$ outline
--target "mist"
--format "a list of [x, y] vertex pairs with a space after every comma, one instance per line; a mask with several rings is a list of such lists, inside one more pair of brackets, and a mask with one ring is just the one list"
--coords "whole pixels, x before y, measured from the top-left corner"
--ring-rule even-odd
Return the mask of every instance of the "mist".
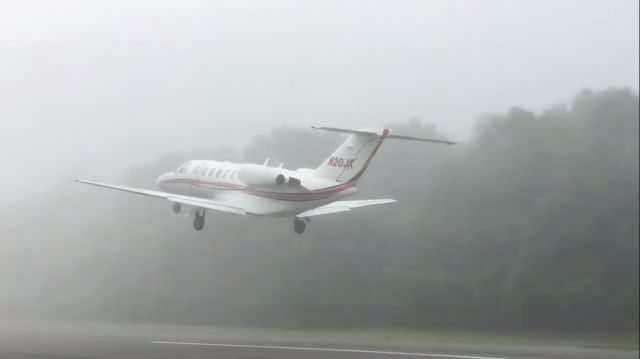
[[490, 0], [479, 3], [468, 1], [333, 2], [263, 1], [193, 1], [177, 4], [169, 1], [111, 1], [102, 5], [73, 0], [57, 1], [6, 1], [0, 3], [0, 122], [0, 161], [8, 170], [3, 173], [3, 198], [20, 201], [25, 194], [50, 190], [50, 182], [64, 182], [79, 176], [93, 176], [98, 179], [119, 179], [126, 168], [155, 161], [165, 153], [196, 150], [210, 158], [220, 145], [241, 152], [256, 137], [276, 127], [332, 126], [354, 128], [376, 126], [415, 117], [435, 125], [452, 139], [466, 141], [472, 134], [477, 117], [503, 111], [517, 105], [538, 112], [554, 104], [566, 102], [583, 88], [602, 90], [615, 85], [638, 91], [638, 2], [633, 0], [599, 1], [576, 0], [521, 2]]
[[[84, 321], [204, 326], [315, 329], [388, 328], [485, 333], [637, 334], [639, 323], [639, 2], [634, 0], [486, 1], [251, 1], [108, 1], [0, 1], [0, 162], [3, 166], [0, 208], [0, 322], [2, 353], [35, 352], [32, 336], [14, 336], [23, 320], [33, 329], [67, 321], [81, 333]], [[156, 190], [156, 177], [194, 159], [283, 164], [287, 168], [316, 168], [344, 139], [341, 135], [310, 130], [311, 126], [390, 128], [392, 133], [453, 140], [453, 146], [386, 140], [359, 183], [357, 199], [395, 198], [397, 203], [312, 218], [302, 236], [293, 232], [292, 218], [255, 218], [208, 211], [204, 231], [194, 232], [191, 219], [173, 213], [169, 202], [77, 184], [78, 178]], [[48, 356], [63, 348], [90, 348], [84, 338], [39, 349]], [[475, 354], [509, 357], [517, 356], [485, 347]], [[150, 346], [147, 338], [119, 334], [127, 346], [135, 340]], [[470, 349], [463, 344], [447, 351], [458, 355]], [[179, 328], [171, 335], [189, 339]], [[423, 351], [440, 352], [430, 344]], [[98, 357], [88, 351], [76, 356]]]
[[[519, 106], [479, 118], [467, 142], [451, 147], [387, 141], [362, 180], [358, 198], [397, 198], [398, 204], [315, 218], [301, 237], [292, 232], [290, 219], [256, 219], [209, 212], [203, 232], [192, 231], [190, 220], [175, 215], [164, 201], [80, 186], [71, 176], [34, 195], [3, 204], [0, 227], [0, 315], [17, 318], [84, 319], [185, 324], [278, 327], [392, 327], [529, 330], [622, 331], [638, 329], [638, 205], [639, 101], [637, 92], [628, 89], [584, 90], [565, 103], [534, 112]], [[223, 159], [261, 163], [267, 157], [290, 168], [317, 166], [343, 138], [294, 126], [280, 126], [253, 138], [247, 146], [233, 147], [212, 144], [186, 152], [166, 151], [147, 163], [112, 171], [112, 177], [101, 180], [152, 188], [157, 175], [193, 158]], [[431, 123], [416, 118], [384, 124], [396, 133], [445, 138], [448, 134]]]

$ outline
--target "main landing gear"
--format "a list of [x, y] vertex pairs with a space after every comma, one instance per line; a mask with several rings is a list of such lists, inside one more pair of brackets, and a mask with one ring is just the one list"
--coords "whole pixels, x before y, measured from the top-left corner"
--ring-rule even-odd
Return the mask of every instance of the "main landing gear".
[[194, 216], [194, 220], [193, 224], [194, 228], [198, 231], [200, 231], [204, 228], [205, 218], [205, 210], [203, 209], [199, 209], [195, 211]]
[[294, 219], [293, 225], [294, 223], [294, 231], [299, 234], [301, 234], [305, 231], [306, 225], [304, 220], [300, 218], [296, 217]]
[[181, 207], [180, 203], [175, 202], [174, 204], [173, 202], [172, 209], [173, 213], [177, 213], [176, 214], [180, 212], [181, 211]]

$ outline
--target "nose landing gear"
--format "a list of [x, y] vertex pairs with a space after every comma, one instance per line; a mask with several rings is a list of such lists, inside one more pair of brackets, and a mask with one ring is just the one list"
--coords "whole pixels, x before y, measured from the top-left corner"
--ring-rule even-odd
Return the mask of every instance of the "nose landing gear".
[[305, 231], [306, 225], [304, 220], [297, 217], [295, 218], [294, 219], [294, 231], [299, 234], [301, 234]]

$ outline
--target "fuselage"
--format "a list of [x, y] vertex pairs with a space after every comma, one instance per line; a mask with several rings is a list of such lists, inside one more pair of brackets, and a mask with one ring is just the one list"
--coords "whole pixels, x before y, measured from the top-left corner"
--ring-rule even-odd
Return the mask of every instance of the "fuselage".
[[360, 129], [356, 130], [327, 127], [314, 127], [314, 129], [348, 134], [347, 138], [315, 169], [303, 168], [288, 170], [281, 166], [269, 168], [267, 159], [263, 165], [225, 162], [209, 160], [194, 160], [186, 163], [174, 171], [163, 174], [157, 179], [158, 191], [79, 179], [80, 183], [162, 199], [171, 202], [173, 213], [180, 213], [184, 205], [189, 209], [185, 217], [193, 214], [193, 227], [200, 232], [204, 227], [206, 210], [241, 215], [272, 216], [292, 216], [294, 231], [299, 234], [304, 232], [310, 217], [342, 212], [361, 207], [397, 202], [393, 199], [353, 200], [339, 200], [357, 193], [357, 184], [385, 139], [390, 138], [448, 144], [454, 144], [449, 141], [390, 134], [389, 129]]
[[[183, 165], [175, 171], [162, 174], [157, 180], [158, 187], [165, 192], [222, 201], [227, 205], [245, 209], [248, 214], [268, 216], [294, 216], [307, 210], [321, 206], [352, 195], [357, 192], [356, 182], [338, 182], [316, 177], [313, 169], [286, 170], [288, 169], [208, 160], [193, 160]], [[302, 182], [304, 186], [291, 185], [296, 181], [256, 183], [250, 183], [240, 173], [248, 167], [254, 169], [264, 168], [269, 173], [276, 171], [284, 179], [292, 179]]]

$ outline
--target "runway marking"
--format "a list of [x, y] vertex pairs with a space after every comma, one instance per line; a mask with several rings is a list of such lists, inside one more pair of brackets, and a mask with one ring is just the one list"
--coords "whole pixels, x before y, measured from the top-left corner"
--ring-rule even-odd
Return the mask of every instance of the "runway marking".
[[376, 354], [387, 355], [420, 357], [443, 358], [468, 359], [508, 359], [510, 358], [498, 357], [492, 357], [472, 355], [462, 355], [446, 354], [428, 353], [406, 352], [380, 351], [353, 349], [321, 348], [307, 347], [268, 346], [262, 345], [223, 344], [217, 343], [178, 342], [167, 341], [151, 341], [150, 344], [168, 344], [190, 346], [207, 346], [218, 347], [239, 348], [262, 349], [285, 350], [330, 352], [347, 353]]

